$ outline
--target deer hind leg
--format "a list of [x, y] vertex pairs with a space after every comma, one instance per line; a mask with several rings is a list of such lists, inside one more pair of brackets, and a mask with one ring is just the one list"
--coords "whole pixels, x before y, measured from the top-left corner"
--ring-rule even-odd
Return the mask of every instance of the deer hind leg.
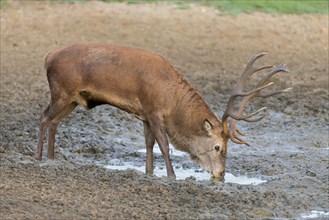
[[60, 113], [51, 121], [49, 125], [48, 136], [48, 145], [47, 158], [52, 159], [54, 159], [54, 153], [55, 141], [55, 137], [58, 125], [61, 121], [73, 111], [77, 105], [76, 103], [70, 103], [62, 109]]
[[39, 129], [38, 138], [38, 142], [37, 151], [35, 157], [37, 160], [41, 160], [42, 159], [43, 143], [43, 142], [45, 135], [49, 122], [49, 117], [48, 117], [50, 106], [51, 105], [50, 103], [43, 113], [41, 117], [40, 127]]
[[[43, 145], [45, 134], [48, 128], [49, 127], [50, 127], [48, 136], [49, 138], [48, 146], [48, 150], [52, 151], [54, 144], [56, 129], [60, 121], [73, 110], [76, 105], [75, 103], [70, 103], [60, 99], [56, 101], [52, 100], [48, 107], [46, 109], [43, 113], [41, 117], [40, 130], [39, 128], [38, 139], [38, 143], [37, 152], [35, 156], [36, 160], [41, 160], [42, 158]], [[49, 158], [49, 154], [48, 152], [48, 156]]]
[[150, 174], [152, 175], [154, 171], [154, 164], [153, 166], [154, 161], [153, 154], [153, 150], [155, 142], [155, 138], [152, 132], [151, 133], [150, 125], [146, 122], [144, 122], [144, 131], [146, 146], [147, 159], [146, 162], [146, 174]]
[[149, 118], [150, 129], [159, 145], [161, 151], [166, 165], [167, 172], [167, 176], [172, 178], [176, 178], [170, 159], [169, 152], [169, 143], [164, 123], [162, 118], [157, 115], [154, 115]]

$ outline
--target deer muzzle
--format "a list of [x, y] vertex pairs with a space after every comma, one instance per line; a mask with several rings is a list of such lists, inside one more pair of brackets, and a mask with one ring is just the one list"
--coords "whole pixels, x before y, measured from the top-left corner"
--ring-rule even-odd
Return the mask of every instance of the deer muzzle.
[[216, 169], [211, 172], [213, 177], [216, 178], [223, 178], [225, 175], [225, 169]]

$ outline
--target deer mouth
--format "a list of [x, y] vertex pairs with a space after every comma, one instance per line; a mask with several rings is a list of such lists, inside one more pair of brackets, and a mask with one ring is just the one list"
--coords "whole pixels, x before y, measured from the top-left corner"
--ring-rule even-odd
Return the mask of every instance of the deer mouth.
[[211, 182], [224, 182], [225, 180], [224, 176], [222, 177], [216, 177], [212, 176], [211, 178]]

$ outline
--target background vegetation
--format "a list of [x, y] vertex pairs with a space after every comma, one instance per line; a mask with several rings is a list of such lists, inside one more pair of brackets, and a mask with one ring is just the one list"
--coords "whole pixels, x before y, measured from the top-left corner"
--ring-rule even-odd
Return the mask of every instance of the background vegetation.
[[222, 11], [227, 12], [231, 14], [237, 14], [242, 12], [246, 13], [250, 13], [256, 11], [266, 12], [273, 13], [292, 13], [296, 14], [307, 13], [313, 13], [328, 14], [329, 6], [329, 0], [100, 0], [106, 2], [125, 2], [129, 4], [146, 3], [171, 2], [173, 2], [179, 5], [181, 9], [188, 8], [188, 3], [198, 3], [202, 5], [215, 7]]

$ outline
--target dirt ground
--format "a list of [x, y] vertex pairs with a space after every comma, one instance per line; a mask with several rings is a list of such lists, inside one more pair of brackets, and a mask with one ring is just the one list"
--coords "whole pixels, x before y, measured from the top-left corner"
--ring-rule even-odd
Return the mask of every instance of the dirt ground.
[[[99, 2], [91, 2], [78, 4], [25, 1], [10, 1], [1, 11], [1, 112], [0, 157], [1, 161], [0, 204], [0, 219], [195, 219], [308, 218], [303, 214], [315, 211], [323, 211], [317, 218], [329, 218], [329, 198], [328, 93], [328, 15], [279, 15], [256, 13], [251, 14], [227, 15], [214, 9], [191, 5], [184, 10], [173, 4], [107, 4]], [[270, 54], [258, 62], [260, 64], [278, 64], [284, 61], [288, 62], [289, 74], [282, 74], [276, 81], [277, 88], [294, 87], [291, 92], [265, 100], [254, 100], [253, 107], [268, 106], [269, 117], [255, 124], [239, 123], [240, 127], [249, 134], [250, 147], [229, 143], [228, 152], [227, 171], [235, 175], [243, 174], [268, 181], [257, 186], [205, 181], [197, 181], [192, 177], [185, 180], [174, 181], [166, 178], [150, 177], [134, 170], [120, 171], [107, 170], [97, 164], [107, 164], [115, 159], [144, 165], [145, 157], [135, 151], [144, 147], [142, 123], [126, 113], [109, 106], [101, 106], [89, 111], [79, 107], [60, 125], [57, 137], [56, 160], [36, 162], [33, 158], [36, 148], [40, 114], [49, 103], [50, 95], [43, 64], [45, 55], [49, 50], [76, 42], [99, 42], [133, 46], [163, 54], [197, 88], [218, 115], [222, 114], [230, 91], [250, 56], [259, 52], [266, 51]], [[184, 158], [174, 157], [173, 164], [197, 166]], [[162, 157], [158, 156], [155, 163], [163, 166]]]

